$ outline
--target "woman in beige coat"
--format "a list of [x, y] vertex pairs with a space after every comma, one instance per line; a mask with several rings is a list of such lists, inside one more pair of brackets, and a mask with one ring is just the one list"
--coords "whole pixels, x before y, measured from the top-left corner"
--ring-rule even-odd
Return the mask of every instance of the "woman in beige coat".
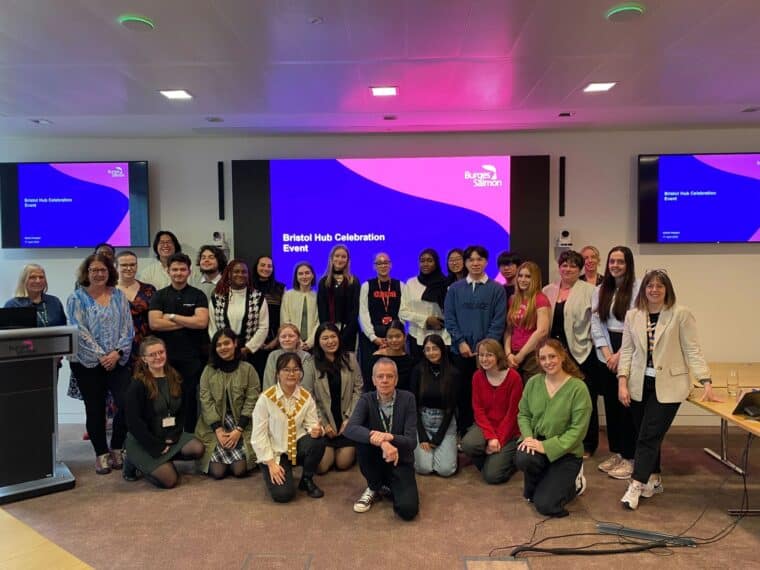
[[324, 427], [326, 440], [326, 448], [317, 473], [325, 473], [334, 465], [337, 470], [348, 469], [354, 463], [356, 456], [355, 443], [343, 435], [344, 430], [362, 393], [363, 382], [358, 363], [353, 353], [344, 349], [339, 331], [333, 323], [323, 323], [316, 329], [313, 363], [315, 370], [313, 393], [320, 422]]
[[205, 447], [205, 452], [201, 460], [201, 469], [216, 479], [222, 479], [230, 472], [237, 477], [242, 477], [255, 466], [256, 458], [251, 445], [251, 416], [260, 392], [260, 380], [253, 366], [242, 359], [236, 335], [229, 327], [217, 331], [212, 337], [209, 363], [202, 373], [199, 393], [201, 412], [195, 431], [196, 437], [202, 441]]
[[676, 296], [671, 280], [664, 270], [654, 270], [647, 273], [642, 281], [635, 305], [626, 315], [618, 369], [619, 399], [624, 406], [630, 406], [638, 435], [634, 459], [634, 469], [628, 489], [621, 501], [625, 507], [632, 510], [637, 508], [640, 497], [648, 498], [663, 491], [660, 473], [660, 452], [661, 444], [681, 404], [691, 392], [689, 372], [704, 386], [703, 400], [720, 401], [713, 395], [710, 373], [698, 342], [694, 316], [687, 307], [676, 305]]

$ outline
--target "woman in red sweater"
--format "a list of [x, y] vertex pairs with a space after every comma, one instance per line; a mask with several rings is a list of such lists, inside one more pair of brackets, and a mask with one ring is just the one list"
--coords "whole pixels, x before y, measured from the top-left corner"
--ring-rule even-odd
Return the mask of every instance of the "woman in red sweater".
[[518, 405], [522, 395], [523, 384], [520, 375], [512, 369], [508, 368], [506, 356], [500, 343], [492, 339], [483, 339], [477, 346], [477, 357], [478, 369], [474, 374], [472, 380], [472, 401], [475, 423], [469, 429], [462, 440], [462, 451], [472, 459], [474, 464], [481, 470], [484, 480], [490, 484], [499, 484], [507, 481], [515, 471], [515, 458], [517, 442], [520, 434], [517, 422]]

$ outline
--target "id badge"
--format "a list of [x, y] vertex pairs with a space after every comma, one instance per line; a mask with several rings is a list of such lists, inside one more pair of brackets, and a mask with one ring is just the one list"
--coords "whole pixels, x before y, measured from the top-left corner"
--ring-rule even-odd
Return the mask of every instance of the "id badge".
[[162, 419], [162, 427], [164, 428], [168, 428], [175, 427], [176, 423], [176, 418], [173, 416], [169, 416]]
[[655, 368], [651, 367], [646, 367], [645, 372], [645, 376], [654, 377], [656, 377], [656, 372]]

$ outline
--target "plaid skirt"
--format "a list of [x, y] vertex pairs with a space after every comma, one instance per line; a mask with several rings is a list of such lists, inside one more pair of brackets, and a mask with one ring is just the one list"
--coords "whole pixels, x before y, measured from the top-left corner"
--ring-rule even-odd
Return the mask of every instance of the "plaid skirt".
[[[229, 465], [237, 461], [246, 459], [243, 439], [242, 434], [236, 446], [231, 449], [225, 449], [218, 442], [210, 459], [211, 462], [220, 463]], [[233, 417], [230, 413], [226, 413], [223, 424], [226, 431], [232, 431], [236, 425]]]

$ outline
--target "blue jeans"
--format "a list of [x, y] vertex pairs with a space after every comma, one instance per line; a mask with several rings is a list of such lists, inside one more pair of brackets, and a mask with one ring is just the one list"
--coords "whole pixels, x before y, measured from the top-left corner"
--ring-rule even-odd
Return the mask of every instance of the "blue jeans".
[[[436, 447], [427, 452], [418, 445], [414, 450], [415, 462], [415, 470], [421, 474], [429, 474], [434, 472], [443, 477], [449, 477], [457, 471], [457, 455], [456, 436], [457, 426], [456, 419], [452, 418], [442, 442]], [[430, 440], [437, 432], [443, 421], [445, 413], [441, 409], [421, 407], [420, 414], [422, 426]]]

